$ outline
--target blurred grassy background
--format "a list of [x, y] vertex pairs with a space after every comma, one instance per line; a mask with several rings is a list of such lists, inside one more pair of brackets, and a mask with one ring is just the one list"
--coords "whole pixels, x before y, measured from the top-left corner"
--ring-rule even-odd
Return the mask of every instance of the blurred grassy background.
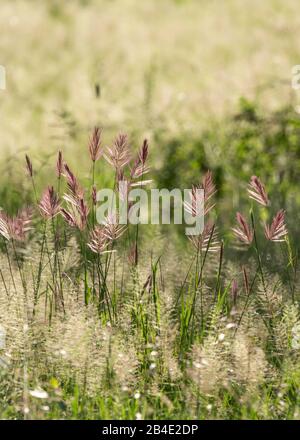
[[[233, 221], [229, 209], [239, 207], [243, 200], [244, 182], [255, 173], [266, 179], [275, 196], [275, 204], [293, 209], [300, 202], [297, 187], [300, 175], [300, 149], [299, 118], [295, 108], [298, 98], [291, 88], [291, 67], [299, 63], [298, 32], [300, 28], [298, 0], [228, 0], [224, 2], [216, 0], [149, 0], [145, 1], [127, 0], [39, 0], [1, 0], [0, 64], [5, 66], [7, 73], [7, 90], [0, 93], [0, 130], [1, 134], [0, 159], [0, 204], [11, 210], [26, 200], [28, 186], [23, 177], [24, 152], [29, 151], [39, 172], [39, 187], [50, 182], [51, 159], [60, 147], [76, 171], [86, 177], [89, 169], [86, 147], [89, 131], [96, 123], [103, 127], [105, 143], [109, 143], [118, 131], [127, 131], [136, 148], [145, 135], [150, 139], [152, 164], [159, 187], [190, 186], [208, 166], [214, 171], [220, 191], [220, 210], [225, 209], [224, 225]], [[100, 164], [99, 183], [105, 184], [107, 177]]]

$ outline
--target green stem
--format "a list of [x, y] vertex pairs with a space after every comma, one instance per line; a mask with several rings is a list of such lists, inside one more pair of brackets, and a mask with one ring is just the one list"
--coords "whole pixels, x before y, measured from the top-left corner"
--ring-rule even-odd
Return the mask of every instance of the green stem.
[[37, 278], [37, 282], [36, 286], [34, 290], [34, 301], [33, 312], [33, 316], [35, 315], [35, 311], [38, 299], [38, 295], [40, 286], [42, 272], [43, 262], [44, 249], [46, 237], [46, 235], [47, 223], [45, 219], [44, 225], [44, 229], [42, 243], [40, 255], [38, 273]]
[[255, 224], [254, 215], [252, 209], [251, 212], [251, 220], [253, 229], [254, 241], [255, 247], [258, 263], [259, 268], [261, 277], [261, 279], [265, 293], [266, 293], [266, 286], [263, 271], [261, 257], [259, 250], [257, 239]]

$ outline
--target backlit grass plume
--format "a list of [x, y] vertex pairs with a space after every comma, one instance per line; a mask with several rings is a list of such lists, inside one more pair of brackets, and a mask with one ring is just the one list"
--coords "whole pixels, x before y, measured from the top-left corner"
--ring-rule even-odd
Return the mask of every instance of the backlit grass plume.
[[238, 212], [236, 215], [236, 219], [238, 224], [238, 226], [232, 229], [236, 237], [242, 242], [248, 245], [252, 243], [254, 235], [253, 233], [253, 229], [251, 227], [247, 222], [245, 218], [242, 214]]
[[29, 207], [24, 209], [20, 210], [16, 216], [11, 217], [7, 214], [2, 211], [0, 214], [0, 233], [7, 241], [11, 240], [24, 241], [27, 234], [31, 229], [32, 210]]
[[101, 146], [101, 130], [99, 127], [95, 127], [89, 141], [89, 151], [91, 159], [94, 162], [98, 161], [103, 153]]
[[120, 133], [116, 138], [113, 143], [112, 147], [107, 147], [106, 152], [104, 155], [105, 158], [117, 171], [125, 167], [130, 161], [131, 157], [129, 149], [128, 138], [127, 134]]
[[45, 190], [39, 205], [39, 206], [41, 213], [44, 217], [49, 219], [54, 217], [59, 213], [60, 213], [61, 208], [59, 199], [55, 192], [53, 186], [49, 187]]
[[250, 182], [248, 186], [248, 191], [249, 197], [257, 202], [263, 206], [269, 206], [270, 202], [264, 185], [261, 181], [257, 176], [252, 176], [250, 180]]
[[288, 234], [288, 231], [285, 222], [285, 211], [280, 209], [274, 217], [272, 221], [271, 225], [265, 225], [265, 235], [268, 240], [276, 242], [284, 241], [284, 237]]

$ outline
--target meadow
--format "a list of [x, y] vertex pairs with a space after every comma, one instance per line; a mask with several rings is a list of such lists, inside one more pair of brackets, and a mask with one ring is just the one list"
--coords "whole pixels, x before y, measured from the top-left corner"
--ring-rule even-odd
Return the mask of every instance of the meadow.
[[[239, 1], [171, 0], [138, 2], [133, 0], [89, 0], [59, 1], [1, 0], [0, 64], [6, 68], [7, 88], [0, 92], [0, 207], [0, 418], [10, 419], [299, 419], [300, 353], [299, 273], [299, 226], [300, 128], [298, 94], [291, 87], [291, 68], [298, 63], [297, 32], [300, 20], [296, 0]], [[126, 179], [130, 187], [161, 188], [203, 188], [205, 199], [205, 228], [201, 235], [187, 238], [181, 225], [121, 225], [117, 222], [98, 225], [96, 192], [102, 188], [116, 188], [118, 181]], [[192, 191], [190, 208], [197, 196]]]

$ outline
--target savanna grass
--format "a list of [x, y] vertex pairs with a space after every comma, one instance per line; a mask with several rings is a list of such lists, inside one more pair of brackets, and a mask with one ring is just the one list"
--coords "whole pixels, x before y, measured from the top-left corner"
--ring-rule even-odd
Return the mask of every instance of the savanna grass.
[[[238, 213], [231, 243], [220, 236], [214, 211], [217, 188], [209, 170], [191, 190], [191, 200], [183, 207], [194, 216], [199, 188], [204, 190], [205, 229], [200, 235], [191, 237], [185, 250], [178, 254], [173, 244], [161, 236], [151, 246], [138, 226], [118, 225], [118, 212], [109, 215], [102, 225], [96, 223], [97, 189], [95, 179], [100, 160], [103, 167], [106, 159], [113, 172], [112, 187], [117, 190], [119, 180], [126, 180], [129, 188], [149, 185], [148, 142], [144, 141], [135, 158], [132, 152], [127, 134], [119, 134], [110, 147], [103, 148], [101, 129], [95, 127], [88, 144], [91, 166], [90, 185], [85, 189], [59, 151], [56, 166], [56, 183], [50, 181], [41, 196], [36, 192], [34, 163], [26, 156], [27, 174], [32, 183], [35, 205], [21, 211], [13, 217], [2, 211], [0, 217], [0, 233], [2, 237], [0, 308], [1, 339], [0, 344], [1, 418], [106, 418], [200, 419], [213, 418], [299, 418], [299, 399], [300, 371], [299, 367], [300, 327], [298, 300], [297, 254], [287, 228], [284, 210], [273, 213], [272, 203], [265, 186], [257, 176], [251, 177], [248, 189], [250, 206], [248, 216]], [[268, 252], [280, 259], [280, 270], [270, 274], [266, 261]], [[225, 257], [229, 246], [237, 246], [241, 259], [234, 264]], [[128, 191], [120, 196], [128, 198]]]

